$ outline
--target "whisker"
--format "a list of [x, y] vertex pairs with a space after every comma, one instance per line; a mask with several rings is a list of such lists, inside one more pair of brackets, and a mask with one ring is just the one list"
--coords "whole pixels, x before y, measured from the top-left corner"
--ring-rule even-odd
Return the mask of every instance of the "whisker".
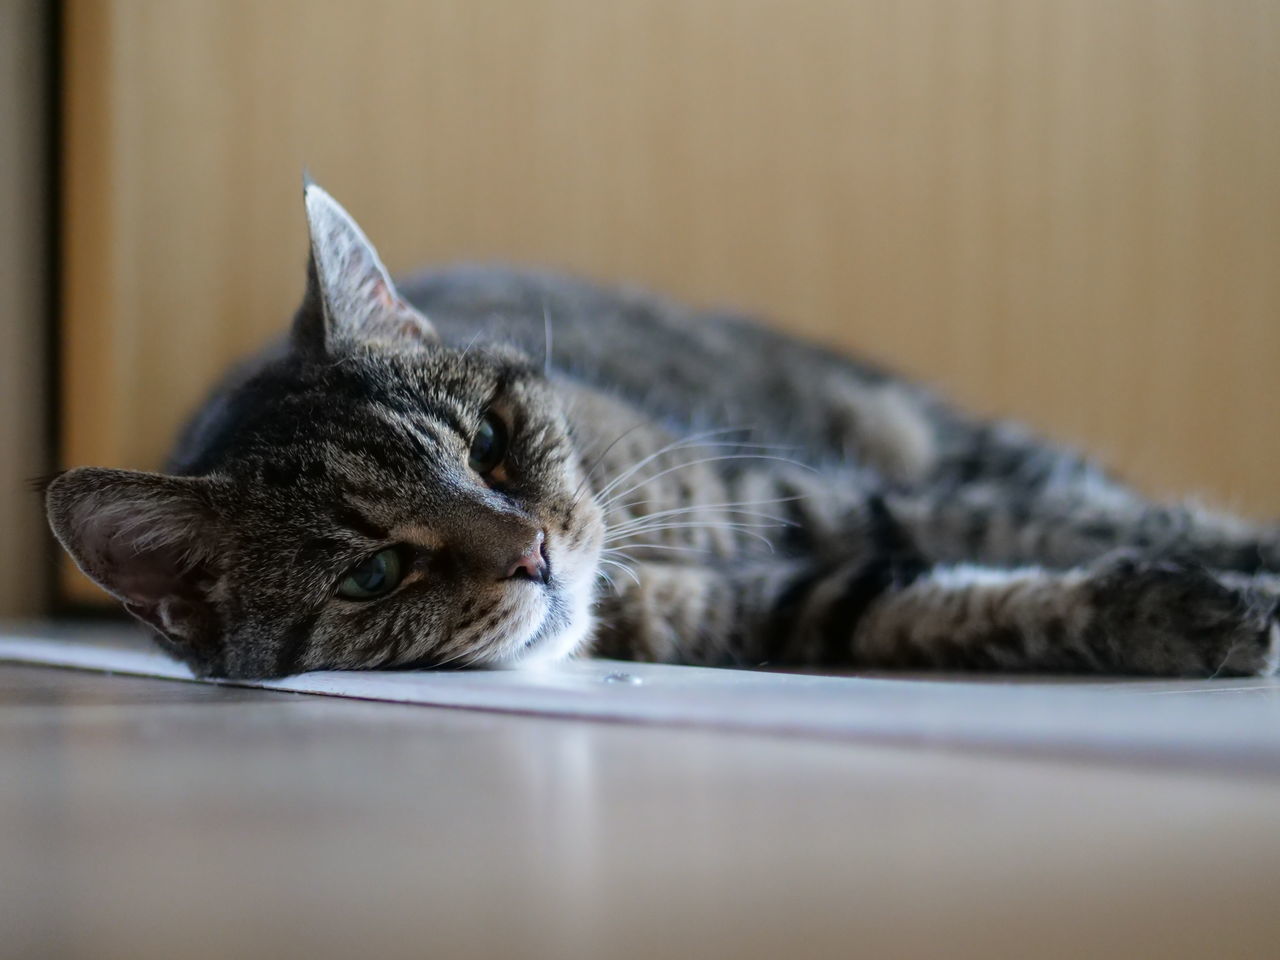
[[649, 523], [682, 520], [696, 520], [702, 517], [704, 523], [713, 524], [733, 522], [762, 521], [759, 525], [796, 527], [800, 525], [796, 521], [761, 511], [754, 511], [741, 508], [725, 509], [715, 509], [692, 506], [658, 511], [648, 514], [640, 514], [612, 525], [607, 525], [607, 532], [611, 533]]
[[[762, 512], [716, 511], [721, 516], [711, 515], [705, 522], [713, 525], [726, 522], [735, 523], [746, 523], [750, 521], [752, 526], [767, 527], [800, 527], [798, 523], [786, 518]], [[664, 517], [656, 517], [656, 515], [642, 515], [631, 521], [607, 529], [611, 532], [621, 529], [634, 523], [638, 524], [656, 519], [663, 521], [676, 520], [684, 518], [693, 518], [699, 515], [699, 511], [688, 511]], [[726, 520], [720, 518], [746, 518], [741, 520]]]
[[[708, 514], [704, 511], [694, 508], [682, 508], [674, 511], [658, 511], [652, 514], [639, 513], [621, 521], [610, 526], [606, 517], [607, 533], [635, 524], [654, 521], [665, 521], [685, 519], [696, 519], [706, 516], [707, 522], [721, 522], [725, 520], [740, 522], [737, 518], [748, 520], [768, 521], [768, 525], [796, 528], [803, 526], [799, 522], [767, 512], [741, 509], [712, 511]], [[622, 507], [643, 505], [644, 501], [636, 501]]]
[[[779, 498], [723, 502], [717, 503], [695, 503], [645, 514], [646, 517], [657, 517], [687, 512], [708, 511], [720, 511], [730, 513], [740, 513], [744, 515], [754, 515], [777, 520], [793, 525], [795, 522], [756, 511], [752, 511], [744, 508], [794, 502], [804, 499], [803, 495]], [[618, 509], [639, 504], [623, 504]]]
[[744, 531], [750, 529], [769, 529], [778, 525], [765, 523], [717, 522], [678, 521], [649, 524], [642, 524], [632, 527], [622, 527], [610, 532], [603, 541], [607, 544], [653, 531], [683, 529], [716, 531], [714, 530]]
[[[648, 543], [626, 543], [627, 549], [646, 547], [665, 550], [683, 550], [707, 553], [707, 549], [685, 545], [672, 545]], [[739, 527], [735, 531], [742, 535], [759, 541], [770, 549], [772, 553], [775, 549], [774, 543], [766, 537], [749, 529]], [[613, 541], [606, 540], [606, 543], [627, 540], [631, 537], [647, 531], [639, 531], [639, 532], [618, 538]]]
[[[705, 557], [709, 552], [705, 549], [689, 546], [664, 545], [644, 543], [646, 544], [628, 544], [626, 549], [651, 549], [674, 552], [690, 553]], [[636, 563], [644, 562], [619, 548], [607, 548], [610, 553], [617, 556], [622, 556]]]
[[450, 642], [444, 645], [439, 651], [439, 653], [452, 653], [443, 660], [437, 661], [436, 666], [447, 664], [456, 661], [467, 653], [471, 646], [465, 637], [456, 633], [450, 636]]
[[447, 665], [456, 661], [469, 652], [469, 648], [464, 646], [451, 656], [436, 661], [431, 664], [431, 669], [437, 669]]
[[462, 666], [468, 668], [474, 666], [481, 661], [482, 654], [482, 650], [478, 648], [468, 651], [468, 656], [462, 661]]
[[704, 464], [743, 460], [758, 460], [779, 462], [816, 472], [812, 467], [787, 458], [769, 455], [745, 454], [729, 454], [718, 456], [695, 459], [663, 470], [615, 495], [600, 505], [606, 509], [622, 497], [626, 496], [664, 476], [678, 470]]
[[627, 565], [616, 560], [602, 556], [598, 562], [606, 563], [619, 568], [630, 577], [639, 586], [640, 582], [638, 577], [633, 569]]
[[[619, 483], [654, 460], [668, 453], [681, 448], [700, 444], [708, 446], [714, 445], [703, 441], [711, 441], [714, 437], [734, 432], [738, 432], [750, 428], [732, 427], [693, 434], [673, 441], [642, 459], [614, 478], [595, 495], [602, 498]], [[734, 446], [743, 446], [737, 442], [725, 441], [723, 445]]]
[[582, 481], [573, 496], [571, 507], [576, 507], [586, 486], [595, 470], [599, 467], [606, 455], [622, 440], [631, 433], [640, 428], [643, 424], [638, 422], [626, 430], [616, 438], [596, 457], [591, 466], [586, 472]]

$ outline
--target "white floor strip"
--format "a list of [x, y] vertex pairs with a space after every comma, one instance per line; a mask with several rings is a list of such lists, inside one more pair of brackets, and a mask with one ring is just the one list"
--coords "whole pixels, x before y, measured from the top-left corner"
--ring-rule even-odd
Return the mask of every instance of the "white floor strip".
[[[277, 681], [237, 681], [235, 685], [328, 696], [588, 719], [712, 727], [905, 744], [973, 747], [1011, 752], [1233, 769], [1268, 774], [1280, 773], [1280, 684], [1273, 680], [1197, 682], [1063, 682], [1056, 679], [831, 677], [585, 660], [536, 670], [421, 672], [315, 672]], [[0, 660], [190, 681], [192, 675], [127, 626], [42, 625], [0, 625]], [[1223, 695], [1208, 698], [1170, 695], [1217, 691]]]

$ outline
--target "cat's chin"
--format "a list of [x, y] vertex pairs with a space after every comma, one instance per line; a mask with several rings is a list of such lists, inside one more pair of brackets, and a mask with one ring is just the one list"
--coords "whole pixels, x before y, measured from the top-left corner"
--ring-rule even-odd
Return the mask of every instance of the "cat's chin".
[[573, 656], [585, 646], [593, 625], [589, 597], [575, 591], [562, 597], [563, 607], [557, 612], [550, 606], [543, 620], [525, 641], [494, 666], [503, 667], [523, 667], [550, 664]]
[[572, 657], [582, 649], [589, 635], [592, 624], [590, 613], [585, 614], [564, 628], [551, 635], [538, 635], [519, 652], [511, 661], [509, 665], [515, 667], [524, 667], [550, 664]]

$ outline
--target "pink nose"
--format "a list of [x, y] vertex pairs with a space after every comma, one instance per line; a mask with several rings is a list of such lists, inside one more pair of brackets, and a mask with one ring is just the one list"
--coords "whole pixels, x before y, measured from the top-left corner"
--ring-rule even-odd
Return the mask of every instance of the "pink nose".
[[545, 544], [545, 533], [539, 531], [530, 547], [512, 563], [506, 575], [506, 579], [521, 578], [545, 584], [550, 581], [550, 567]]

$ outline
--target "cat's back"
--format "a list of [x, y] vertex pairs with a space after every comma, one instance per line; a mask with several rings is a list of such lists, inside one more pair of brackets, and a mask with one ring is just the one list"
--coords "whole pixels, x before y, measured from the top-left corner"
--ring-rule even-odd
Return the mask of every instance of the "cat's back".
[[840, 411], [870, 394], [894, 391], [926, 399], [913, 387], [875, 367], [780, 333], [732, 312], [699, 310], [635, 288], [597, 284], [561, 274], [491, 266], [461, 266], [417, 274], [400, 283], [401, 293], [430, 317], [447, 343], [466, 348], [492, 341], [514, 342], [534, 358], [542, 358], [551, 341], [551, 367], [585, 384], [626, 398], [654, 416], [697, 427], [743, 427], [771, 437], [786, 436], [808, 447], [838, 445]]

